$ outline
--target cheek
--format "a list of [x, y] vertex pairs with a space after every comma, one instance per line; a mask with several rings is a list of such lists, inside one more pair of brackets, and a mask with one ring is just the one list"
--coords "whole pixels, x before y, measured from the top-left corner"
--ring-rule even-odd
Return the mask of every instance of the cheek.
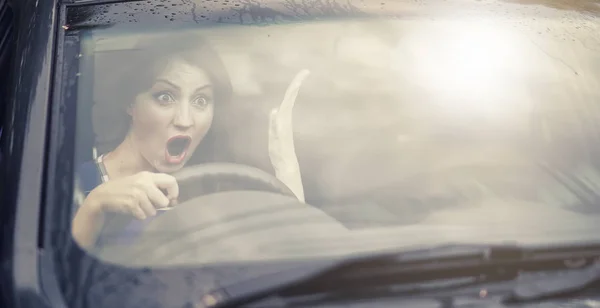
[[166, 110], [160, 110], [160, 108], [149, 104], [137, 103], [132, 108], [130, 113], [132, 121], [132, 130], [141, 137], [156, 136], [156, 131], [164, 131], [165, 127], [167, 127], [170, 122], [170, 116]]
[[214, 116], [214, 111], [212, 109], [201, 112], [198, 112], [193, 115], [194, 119], [195, 126], [194, 133], [196, 138], [201, 137], [209, 130], [212, 125], [212, 123]]

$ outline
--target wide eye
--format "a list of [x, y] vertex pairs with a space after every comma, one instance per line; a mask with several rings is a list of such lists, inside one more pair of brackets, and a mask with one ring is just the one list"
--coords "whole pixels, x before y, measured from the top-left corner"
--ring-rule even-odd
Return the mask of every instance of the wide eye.
[[206, 108], [209, 104], [209, 98], [205, 96], [200, 96], [198, 97], [192, 101], [192, 104], [200, 108]]
[[174, 96], [168, 92], [159, 92], [154, 95], [155, 100], [161, 104], [169, 104], [174, 102], [176, 100], [172, 97]]

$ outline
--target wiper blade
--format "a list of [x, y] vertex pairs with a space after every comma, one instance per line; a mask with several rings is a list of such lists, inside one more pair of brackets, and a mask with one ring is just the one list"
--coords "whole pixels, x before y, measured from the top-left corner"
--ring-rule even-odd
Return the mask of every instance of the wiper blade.
[[[514, 280], [523, 272], [533, 272], [569, 269], [574, 264], [584, 268], [600, 256], [600, 246], [525, 247], [514, 245], [448, 245], [424, 249], [384, 253], [311, 264], [272, 274], [260, 276], [255, 278], [223, 287], [203, 295], [199, 303], [195, 303], [196, 307], [218, 308], [235, 307], [257, 302], [274, 296], [291, 297], [304, 295], [363, 292], [367, 289], [373, 290], [384, 287], [413, 285], [446, 280], [468, 279], [470, 285]], [[526, 300], [551, 295], [562, 289], [557, 284], [554, 288], [538, 289], [537, 293], [530, 288], [516, 288], [513, 300]]]
[[509, 296], [505, 299], [505, 303], [520, 303], [538, 301], [548, 299], [553, 299], [570, 295], [587, 289], [600, 284], [600, 265], [597, 261], [590, 266], [580, 269], [573, 269], [567, 272], [564, 272], [551, 278], [531, 280], [521, 282], [516, 285]]

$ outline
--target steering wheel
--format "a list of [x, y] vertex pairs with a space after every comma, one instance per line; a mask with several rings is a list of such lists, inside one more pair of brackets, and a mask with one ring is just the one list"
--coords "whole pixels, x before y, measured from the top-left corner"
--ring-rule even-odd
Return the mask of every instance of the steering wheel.
[[192, 198], [224, 191], [254, 190], [271, 192], [288, 196], [295, 197], [292, 191], [282, 182], [274, 176], [260, 169], [245, 165], [230, 163], [210, 163], [186, 167], [172, 174], [176, 179], [178, 183], [180, 192], [179, 201], [184, 202]]
[[[231, 219], [235, 216], [251, 215], [261, 207], [270, 205], [285, 210], [292, 204], [299, 206], [304, 206], [287, 186], [273, 175], [254, 167], [239, 164], [227, 163], [211, 163], [186, 167], [173, 174], [179, 184], [179, 204], [171, 210], [162, 213], [144, 226], [139, 237], [133, 244], [126, 247], [119, 245], [108, 245], [103, 247], [100, 252], [101, 258], [114, 261], [118, 263], [131, 261], [128, 256], [140, 251], [150, 251], [155, 250], [157, 246], [168, 246], [181, 250], [190, 244], [183, 241], [179, 241], [176, 235], [169, 238], [168, 234], [177, 234], [184, 235], [189, 232], [190, 225], [207, 223], [206, 219], [211, 220], [217, 224]], [[113, 220], [105, 230], [119, 230], [130, 221]], [[182, 218], [189, 219], [187, 223], [182, 223]], [[245, 197], [234, 197], [243, 193]]]

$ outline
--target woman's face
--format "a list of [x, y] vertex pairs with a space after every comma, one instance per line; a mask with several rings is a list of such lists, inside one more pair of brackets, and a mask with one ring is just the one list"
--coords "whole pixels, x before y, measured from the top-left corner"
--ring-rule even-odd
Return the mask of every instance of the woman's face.
[[138, 94], [128, 111], [133, 120], [130, 135], [134, 142], [134, 146], [138, 149], [147, 162], [159, 172], [169, 173], [180, 169], [189, 159], [210, 128], [213, 117], [213, 86], [208, 75], [201, 69], [183, 60], [175, 59], [170, 61], [163, 71], [158, 74], [150, 88]]

